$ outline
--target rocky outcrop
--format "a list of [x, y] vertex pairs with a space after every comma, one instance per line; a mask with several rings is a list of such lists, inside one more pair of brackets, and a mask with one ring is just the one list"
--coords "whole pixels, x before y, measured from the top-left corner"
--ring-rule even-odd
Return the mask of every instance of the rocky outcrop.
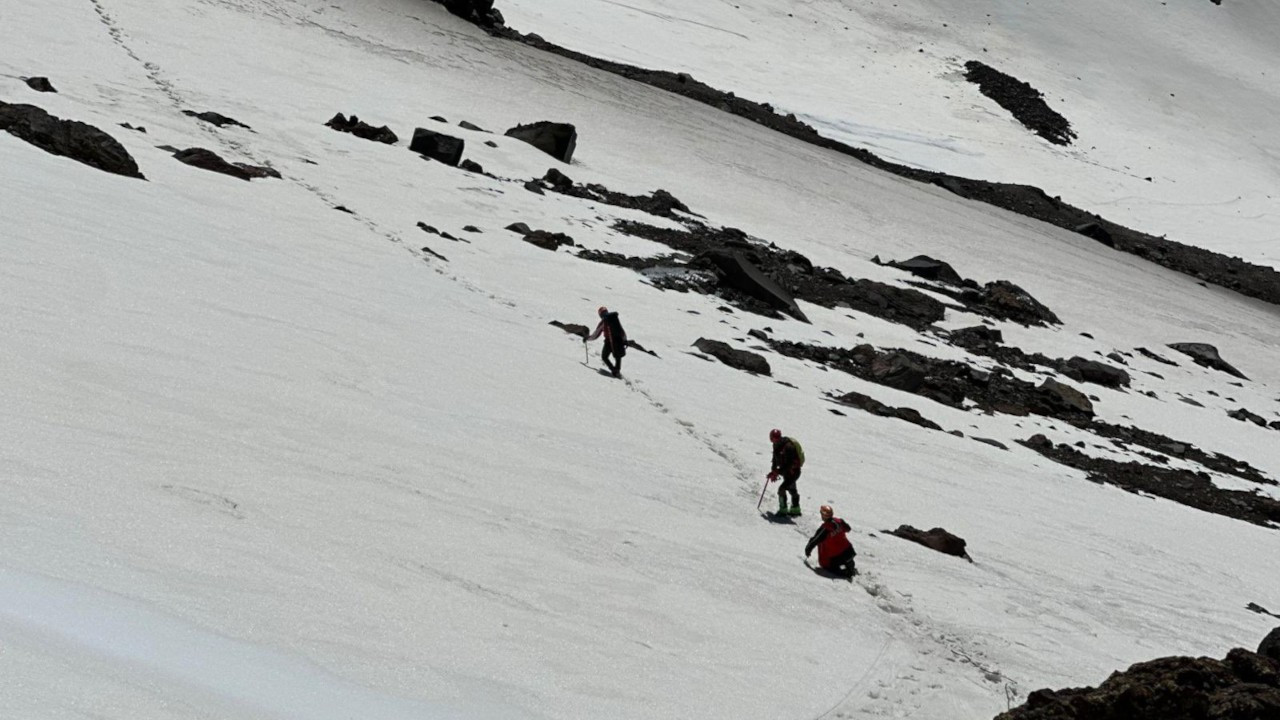
[[411, 141], [409, 149], [420, 154], [425, 157], [436, 160], [450, 166], [457, 167], [462, 158], [465, 145], [464, 140], [423, 128], [416, 128]]
[[1091, 481], [1117, 486], [1130, 492], [1160, 497], [1197, 509], [1268, 527], [1280, 522], [1280, 502], [1268, 496], [1246, 491], [1224, 489], [1217, 486], [1207, 472], [1195, 472], [1183, 469], [1163, 467], [1137, 462], [1122, 462], [1106, 458], [1086, 455], [1075, 448], [1064, 444], [1055, 444], [1043, 435], [1036, 435], [1020, 443], [1061, 464], [1086, 472]]
[[228, 162], [212, 151], [202, 148], [189, 148], [174, 152], [173, 157], [185, 164], [202, 169], [227, 175], [247, 181], [257, 178], [281, 178], [280, 173], [272, 168], [264, 166], [259, 166], [236, 162]]
[[501, 28], [504, 23], [504, 19], [500, 11], [494, 7], [494, 0], [436, 0], [452, 13], [466, 20], [487, 28]]
[[230, 126], [251, 129], [249, 126], [234, 119], [213, 111], [208, 111], [198, 112], [184, 109], [183, 114], [216, 126], [220, 128]]
[[996, 720], [1257, 720], [1280, 717], [1280, 661], [1236, 647], [1222, 661], [1210, 658], [1169, 657], [1136, 664], [1124, 671], [1114, 673], [1097, 688], [1043, 689], [1032, 692], [1023, 705], [997, 716]]
[[939, 425], [925, 418], [917, 411], [911, 408], [901, 407], [892, 407], [864, 394], [856, 392], [849, 392], [835, 398], [835, 401], [848, 406], [857, 408], [878, 416], [902, 420], [932, 430], [943, 430]]
[[576, 147], [577, 135], [576, 128], [572, 124], [542, 121], [524, 125], [519, 125], [506, 131], [505, 135], [527, 143], [562, 162], [567, 164], [571, 162]]
[[0, 101], [0, 131], [5, 131], [53, 155], [63, 156], [109, 173], [143, 179], [136, 162], [124, 147], [112, 137], [98, 128], [81, 122], [60, 119], [35, 106], [23, 104], [10, 104]]
[[1280, 664], [1280, 627], [1276, 627], [1262, 641], [1257, 649], [1257, 653], [1274, 661]]
[[661, 189], [656, 190], [647, 196], [636, 196], [614, 191], [600, 184], [575, 184], [573, 180], [557, 169], [551, 167], [542, 178], [525, 183], [525, 188], [534, 192], [541, 192], [547, 190], [561, 194], [630, 209], [634, 209], [654, 215], [674, 219], [679, 219], [677, 212], [687, 215], [694, 215], [686, 205], [670, 193]]
[[713, 228], [696, 221], [685, 220], [685, 229], [663, 228], [631, 221], [619, 221], [612, 227], [619, 232], [657, 242], [694, 257], [688, 266], [694, 270], [710, 270], [716, 273], [714, 283], [689, 289], [718, 294], [744, 309], [777, 318], [777, 308], [723, 282], [726, 278], [714, 260], [714, 252], [739, 252], [747, 261], [794, 298], [830, 308], [846, 307], [920, 330], [942, 319], [945, 309], [942, 303], [917, 290], [894, 286], [866, 279], [850, 279], [835, 269], [817, 267], [802, 254], [755, 240], [736, 228]]
[[959, 295], [959, 299], [969, 305], [979, 307], [994, 317], [1032, 326], [1060, 325], [1061, 321], [1054, 313], [1019, 286], [1009, 281], [999, 280], [985, 284], [981, 289], [965, 291]]
[[398, 136], [385, 125], [380, 127], [375, 127], [364, 122], [354, 115], [349, 118], [339, 112], [324, 125], [338, 131], [349, 133], [361, 138], [386, 144], [395, 144], [398, 140]]
[[771, 369], [767, 361], [763, 356], [749, 351], [734, 349], [725, 342], [701, 338], [693, 344], [697, 349], [719, 360], [723, 363], [737, 369], [756, 374], [770, 376]]
[[721, 284], [742, 292], [803, 322], [810, 322], [790, 294], [751, 262], [739, 251], [714, 250], [699, 255], [700, 259], [706, 260], [718, 270]]
[[[967, 280], [958, 274], [950, 264], [930, 257], [926, 255], [919, 255], [905, 261], [889, 261], [883, 264], [903, 270], [923, 279], [959, 286], [977, 287], [977, 283], [971, 280]], [[879, 259], [873, 258], [873, 262]]]
[[1039, 389], [1044, 397], [1049, 398], [1051, 403], [1062, 406], [1069, 411], [1074, 411], [1091, 418], [1094, 413], [1092, 404], [1088, 397], [1074, 388], [1050, 378], [1044, 380]]
[[1246, 376], [1230, 364], [1223, 360], [1218, 351], [1213, 345], [1202, 343], [1172, 343], [1169, 347], [1191, 357], [1196, 364], [1230, 374], [1245, 380], [1249, 380]]
[[891, 535], [912, 541], [941, 553], [963, 558], [973, 562], [967, 552], [965, 540], [941, 528], [934, 528], [928, 531], [923, 531], [908, 525], [901, 525], [896, 530], [884, 532]]
[[1044, 100], [1043, 94], [1028, 84], [978, 61], [970, 61], [965, 64], [967, 80], [978, 85], [981, 92], [1013, 115], [1021, 124], [1053, 144], [1068, 145], [1075, 139], [1076, 135], [1065, 118], [1050, 108]]

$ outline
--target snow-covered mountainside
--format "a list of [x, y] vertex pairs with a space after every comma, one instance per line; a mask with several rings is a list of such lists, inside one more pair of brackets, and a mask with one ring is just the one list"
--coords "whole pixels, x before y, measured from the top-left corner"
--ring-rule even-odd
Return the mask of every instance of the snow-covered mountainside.
[[[638, 718], [991, 717], [1040, 687], [1096, 684], [1116, 668], [1163, 654], [1213, 654], [1256, 643], [1274, 621], [1245, 606], [1280, 607], [1280, 432], [1280, 311], [1060, 229], [885, 173], [710, 107], [488, 35], [430, 2], [415, 0], [95, 0], [4, 5], [0, 10], [0, 532], [0, 705], [18, 718]], [[766, 523], [755, 510], [768, 464], [771, 426], [803, 441], [807, 461], [799, 484], [805, 515], [793, 525]], [[850, 522], [860, 573], [851, 584], [817, 575], [800, 562], [822, 502]], [[142, 178], [110, 173], [47, 150], [69, 132], [24, 105], [101, 129], [135, 160]], [[549, 322], [594, 324], [597, 305], [618, 310], [632, 340], [621, 381], [599, 374], [599, 350]], [[501, 133], [519, 123], [573, 122], [579, 135], [571, 164]], [[944, 528], [966, 539], [970, 563], [887, 534], [902, 525]], [[416, 127], [464, 140], [468, 171], [410, 151]], [[925, 280], [870, 258], [902, 260], [923, 253], [949, 262], [970, 283]], [[788, 306], [704, 250], [728, 250], [796, 300]], [[280, 174], [246, 180], [177, 161], [217, 164], [191, 147]], [[1197, 364], [1168, 343], [1211, 343], [1243, 377]], [[715, 359], [707, 339], [767, 360], [769, 374], [743, 372]], [[325, 126], [339, 112], [398, 135], [389, 145]], [[1185, 209], [1144, 204], [1156, 222], [1182, 223]], [[1064, 107], [1084, 141], [1092, 122]], [[30, 77], [47, 77], [55, 92], [36, 92]]]
[[[1280, 268], [1279, 138], [1273, 130], [1280, 107], [1280, 46], [1275, 42], [1280, 6], [1265, 2], [1228, 2], [1216, 6], [1208, 0], [1042, 3], [1008, 0], [949, 1], [945, 0], [742, 0], [691, 3], [680, 0], [505, 0], [499, 4], [509, 26], [586, 53], [640, 66], [689, 73], [705, 82], [796, 115], [829, 137], [872, 150], [888, 160], [969, 177], [1035, 185], [1066, 201], [1137, 229]], [[1057, 146], [1037, 137], [965, 79], [965, 64], [981, 61], [1032, 85], [1069, 122], [1078, 137], [1068, 146]]]

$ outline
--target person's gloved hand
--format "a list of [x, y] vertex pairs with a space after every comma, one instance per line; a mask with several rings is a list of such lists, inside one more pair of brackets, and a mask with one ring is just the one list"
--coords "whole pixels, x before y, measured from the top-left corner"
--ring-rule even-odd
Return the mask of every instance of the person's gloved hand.
[[769, 482], [775, 482], [778, 478], [778, 474], [775, 470], [766, 475]]

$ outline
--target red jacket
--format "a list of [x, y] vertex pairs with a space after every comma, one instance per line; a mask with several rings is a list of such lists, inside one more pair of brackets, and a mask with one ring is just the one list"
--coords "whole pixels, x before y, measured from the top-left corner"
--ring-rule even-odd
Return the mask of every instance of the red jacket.
[[853, 548], [847, 537], [847, 533], [852, 529], [843, 519], [833, 517], [830, 521], [824, 521], [809, 542], [806, 548], [806, 555], [808, 555], [816, 545], [818, 552], [818, 559], [819, 565], [826, 566], [842, 554]]

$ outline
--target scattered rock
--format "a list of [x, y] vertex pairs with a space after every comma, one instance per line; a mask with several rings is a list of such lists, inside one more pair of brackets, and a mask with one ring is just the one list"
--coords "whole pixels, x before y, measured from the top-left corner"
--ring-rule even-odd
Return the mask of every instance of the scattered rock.
[[468, 159], [463, 159], [459, 164], [459, 168], [469, 172], [472, 172], [478, 174], [485, 174], [484, 169], [480, 164]]
[[420, 250], [425, 253], [433, 256], [443, 261], [448, 262], [447, 258], [441, 254], [433, 250], [430, 247], [424, 246]]
[[445, 134], [422, 128], [416, 128], [409, 149], [426, 157], [437, 160], [447, 165], [457, 167], [462, 158], [465, 144], [463, 140]]
[[473, 225], [466, 225], [461, 229], [465, 232], [478, 233], [482, 233], [481, 229]]
[[1126, 671], [1114, 673], [1097, 688], [1041, 689], [1029, 694], [1025, 703], [997, 716], [996, 720], [1257, 720], [1280, 716], [1280, 662], [1240, 648], [1229, 650], [1223, 661], [1210, 658], [1168, 657], [1131, 665]]
[[1177, 363], [1167, 359], [1143, 347], [1137, 347], [1135, 351], [1149, 358], [1166, 365], [1177, 367]]
[[47, 77], [39, 76], [26, 78], [25, 82], [29, 88], [38, 92], [51, 93], [58, 93]]
[[189, 110], [184, 110], [182, 114], [192, 117], [214, 125], [218, 127], [236, 126], [251, 129], [249, 126], [234, 119], [216, 112], [212, 111], [197, 112]]
[[348, 214], [355, 215], [354, 211], [353, 211], [343, 205], [339, 205], [332, 208], [336, 210]]
[[459, 127], [472, 131], [483, 132], [487, 133], [488, 131], [476, 125], [464, 120], [458, 123]]
[[488, 28], [501, 28], [504, 23], [503, 15], [494, 6], [494, 0], [435, 0], [443, 5], [452, 13], [466, 20]]
[[1228, 417], [1242, 421], [1249, 422], [1261, 427], [1267, 427], [1267, 421], [1262, 417], [1251, 412], [1242, 407], [1232, 411], [1227, 412]]
[[0, 129], [51, 154], [66, 157], [107, 172], [128, 177], [145, 179], [134, 160], [125, 148], [111, 136], [96, 127], [76, 121], [60, 119], [35, 106], [23, 104], [10, 104], [0, 101]]
[[858, 408], [877, 416], [900, 419], [932, 430], [943, 430], [940, 426], [924, 417], [917, 411], [910, 408], [889, 406], [864, 394], [856, 392], [850, 392], [835, 398], [836, 401], [845, 405]]
[[976, 441], [996, 447], [1002, 450], [1009, 450], [1008, 446], [996, 440], [982, 437], [973, 436], [972, 439]]
[[902, 352], [893, 352], [885, 354], [877, 355], [871, 363], [868, 372], [871, 379], [880, 384], [906, 392], [917, 393], [924, 384], [926, 376], [924, 368]]
[[969, 290], [960, 294], [960, 299], [968, 304], [982, 307], [995, 317], [1031, 326], [1061, 325], [1061, 321], [1053, 312], [1020, 287], [1009, 281], [999, 280], [985, 284], [980, 290]]
[[572, 124], [541, 121], [530, 124], [517, 126], [506, 131], [505, 135], [530, 144], [566, 164], [570, 163], [575, 150], [577, 137], [576, 129]]
[[147, 131], [145, 127], [138, 126], [136, 127], [127, 122], [119, 124], [123, 128], [146, 134]]
[[922, 531], [909, 525], [901, 525], [896, 530], [883, 532], [912, 541], [942, 553], [966, 559], [972, 562], [972, 558], [967, 553], [965, 540], [941, 528], [934, 528], [928, 531]]
[[247, 181], [257, 178], [273, 177], [280, 178], [279, 172], [270, 167], [250, 165], [243, 163], [232, 163], [225, 160], [212, 151], [201, 148], [188, 148], [174, 153], [173, 157], [181, 162], [198, 168], [231, 176]]
[[386, 126], [375, 127], [359, 120], [357, 116], [353, 115], [349, 118], [345, 117], [342, 113], [338, 113], [326, 123], [326, 126], [339, 131], [349, 133], [364, 139], [387, 144], [394, 144], [398, 142], [398, 136]]
[[505, 227], [505, 229], [523, 235], [527, 235], [533, 231], [530, 228], [526, 223], [520, 222], [516, 222]]
[[1030, 85], [978, 61], [970, 61], [966, 63], [966, 79], [978, 85], [982, 94], [994, 100], [1026, 127], [1050, 142], [1059, 145], [1069, 145], [1076, 136], [1067, 120], [1048, 106], [1041, 93]]
[[1249, 379], [1238, 370], [1221, 358], [1218, 351], [1214, 346], [1203, 343], [1172, 343], [1169, 347], [1191, 357], [1196, 364], [1230, 374], [1245, 380]]
[[761, 355], [748, 351], [735, 349], [723, 342], [704, 338], [700, 338], [692, 345], [701, 351], [719, 360], [723, 363], [737, 369], [756, 374], [770, 376], [771, 369], [766, 359]]
[[576, 246], [575, 242], [569, 235], [562, 233], [555, 233], [542, 230], [536, 230], [523, 234], [524, 241], [546, 250], [555, 251], [562, 246]]

